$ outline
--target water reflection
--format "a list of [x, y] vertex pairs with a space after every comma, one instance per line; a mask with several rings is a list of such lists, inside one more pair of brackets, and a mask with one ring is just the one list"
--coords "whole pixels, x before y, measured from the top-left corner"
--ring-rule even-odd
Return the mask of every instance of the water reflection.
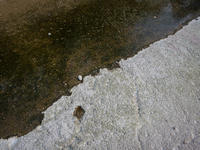
[[[43, 117], [39, 112], [43, 111], [62, 95], [66, 95], [68, 90], [80, 82], [75, 78], [80, 74], [84, 76], [90, 73], [97, 74], [98, 68], [108, 66], [115, 67], [115, 61], [120, 58], [126, 58], [135, 54], [142, 48], [159, 39], [173, 33], [175, 29], [179, 29], [182, 24], [200, 14], [199, 11], [200, 2], [194, 0], [181, 2], [177, 0], [167, 0], [153, 1], [147, 0], [123, 1], [118, 0], [78, 1], [69, 1], [63, 0], [61, 1], [54, 1], [32, 2], [26, 11], [26, 8], [18, 17], [13, 13], [6, 10], [0, 12], [1, 16], [0, 21], [2, 25], [0, 29], [0, 63], [1, 67], [0, 74], [0, 126], [0, 136], [5, 138], [14, 135], [23, 135], [38, 125]], [[17, 6], [21, 3], [12, 1]], [[11, 6], [11, 3], [6, 4]]]

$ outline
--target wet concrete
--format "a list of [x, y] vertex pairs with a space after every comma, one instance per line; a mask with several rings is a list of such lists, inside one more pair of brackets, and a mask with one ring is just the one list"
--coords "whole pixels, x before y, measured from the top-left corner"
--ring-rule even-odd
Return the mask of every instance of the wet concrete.
[[0, 73], [0, 126], [0, 137], [7, 138], [14, 135], [19, 136], [23, 135], [35, 128], [41, 121], [43, 117], [41, 113], [62, 95], [66, 95], [73, 86], [81, 82], [76, 79], [79, 74], [84, 76], [90, 73], [97, 74], [99, 68], [106, 67], [117, 67], [115, 62], [121, 58], [125, 59], [136, 54], [140, 50], [153, 42], [169, 35], [180, 29], [183, 25], [200, 14], [200, 2], [197, 0], [190, 0], [180, 1], [176, 0], [148, 1], [122, 1], [118, 0], [112, 1], [105, 0], [93, 1], [45, 1], [37, 1], [33, 0], [25, 3], [22, 1], [0, 1], [0, 64], [1, 68]]

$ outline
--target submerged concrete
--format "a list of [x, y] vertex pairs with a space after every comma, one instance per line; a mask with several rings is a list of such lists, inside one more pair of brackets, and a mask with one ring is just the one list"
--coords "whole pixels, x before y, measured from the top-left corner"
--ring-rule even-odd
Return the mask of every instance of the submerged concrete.
[[[200, 149], [200, 53], [200, 17], [198, 20], [194, 20], [174, 35], [172, 35], [165, 39], [156, 42], [140, 52], [135, 56], [126, 60], [120, 61], [120, 68], [109, 71], [103, 68], [96, 77], [89, 76], [85, 77], [83, 83], [77, 86], [72, 89], [72, 95], [68, 97], [64, 96], [45, 111], [45, 117], [41, 125], [31, 132], [24, 136], [18, 138], [13, 137], [6, 140], [0, 139], [0, 149], [91, 149], [175, 149], [184, 149], [193, 150]], [[74, 109], [79, 105], [84, 109], [85, 113], [79, 122], [73, 115]]]

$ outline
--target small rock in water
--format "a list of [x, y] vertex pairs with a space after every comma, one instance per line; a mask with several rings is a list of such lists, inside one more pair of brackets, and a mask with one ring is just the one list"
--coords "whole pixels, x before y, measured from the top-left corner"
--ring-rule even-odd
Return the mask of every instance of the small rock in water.
[[77, 75], [79, 76], [77, 77], [79, 81], [82, 81], [82, 76], [81, 75]]

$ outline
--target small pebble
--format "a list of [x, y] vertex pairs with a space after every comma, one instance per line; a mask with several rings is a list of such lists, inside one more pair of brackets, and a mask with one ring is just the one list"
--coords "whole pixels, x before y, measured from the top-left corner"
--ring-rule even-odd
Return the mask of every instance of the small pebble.
[[51, 35], [51, 33], [48, 33], [48, 35]]
[[82, 76], [81, 75], [77, 75], [79, 76], [77, 77], [79, 81], [82, 81]]

